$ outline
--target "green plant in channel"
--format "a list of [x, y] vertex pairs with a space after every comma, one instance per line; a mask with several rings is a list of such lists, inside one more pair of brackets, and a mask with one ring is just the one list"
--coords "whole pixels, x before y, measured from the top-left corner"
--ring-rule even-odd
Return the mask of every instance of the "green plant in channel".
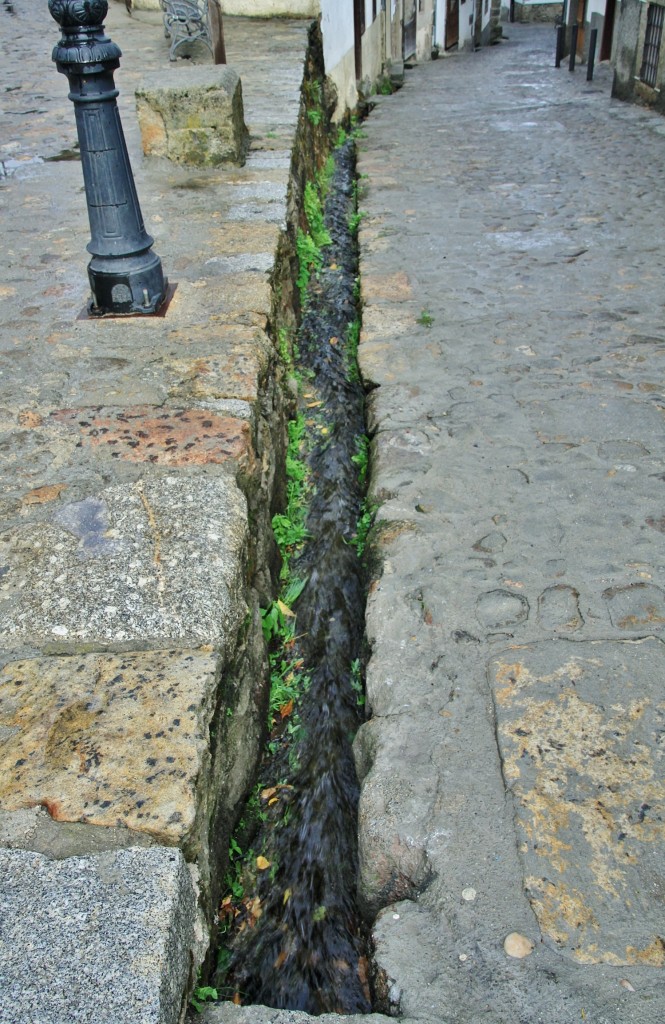
[[307, 536], [306, 520], [307, 514], [308, 469], [303, 457], [303, 450], [306, 431], [306, 424], [304, 414], [300, 412], [297, 417], [288, 423], [288, 444], [286, 458], [287, 492], [287, 502], [285, 511], [274, 516], [272, 522], [273, 532], [282, 557], [281, 579], [288, 582], [290, 575], [290, 559], [302, 545]]
[[351, 460], [358, 470], [358, 478], [361, 486], [366, 483], [369, 465], [369, 459], [370, 441], [368, 436], [364, 434], [356, 437], [356, 454], [351, 456]]
[[307, 182], [304, 189], [303, 205], [311, 237], [318, 249], [331, 244], [332, 240], [324, 222], [323, 208], [320, 191], [316, 184], [312, 182]]
[[420, 325], [429, 328], [434, 324], [434, 318], [429, 311], [425, 308], [423, 308], [419, 317], [418, 317], [416, 322]]
[[368, 536], [374, 522], [378, 505], [368, 498], [366, 498], [361, 507], [361, 513], [357, 522], [356, 533], [348, 543], [355, 547], [359, 558], [363, 555], [367, 542]]
[[306, 306], [307, 296], [307, 289], [311, 272], [319, 271], [323, 264], [322, 248], [331, 244], [332, 240], [324, 222], [323, 208], [320, 190], [315, 182], [309, 181], [305, 186], [303, 197], [303, 205], [308, 231], [298, 230], [296, 238], [296, 248], [299, 270], [297, 278], [297, 285], [299, 292], [302, 306]]
[[201, 1013], [204, 1008], [204, 1004], [209, 1001], [214, 1001], [218, 999], [218, 992], [216, 988], [209, 986], [199, 986], [194, 991], [190, 999], [190, 1003], [197, 1013]]
[[365, 695], [362, 677], [361, 663], [359, 659], [354, 659], [351, 663], [350, 683], [352, 688], [356, 695], [356, 704], [360, 707], [365, 705]]

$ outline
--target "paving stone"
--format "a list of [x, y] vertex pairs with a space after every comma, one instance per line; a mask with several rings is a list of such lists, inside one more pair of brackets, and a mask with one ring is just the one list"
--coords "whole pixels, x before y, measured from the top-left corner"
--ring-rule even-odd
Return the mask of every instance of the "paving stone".
[[[255, 1006], [243, 1007], [228, 1003], [215, 1006], [206, 1006], [203, 1010], [200, 1019], [202, 1024], [303, 1024], [314, 1019], [321, 1021], [321, 1024], [386, 1024], [391, 1019], [380, 1014], [354, 1015], [322, 1014], [314, 1018], [304, 1012]], [[410, 1020], [404, 1024], [411, 1024]]]
[[665, 650], [660, 640], [646, 640], [636, 643], [571, 643], [552, 641], [506, 652], [492, 660], [491, 671], [504, 773], [516, 806], [526, 886], [544, 935], [580, 963], [605, 962], [626, 967], [641, 963], [665, 967], [665, 947], [662, 936], [662, 879], [659, 864], [665, 836], [665, 776], [658, 754], [658, 739], [665, 726], [665, 706], [661, 687]]
[[38, 506], [45, 518], [6, 530], [0, 537], [0, 562], [5, 569], [0, 584], [2, 616], [0, 635], [6, 648], [24, 645], [59, 644], [62, 651], [88, 644], [195, 646], [202, 643], [227, 644], [245, 615], [247, 522], [245, 500], [232, 479], [218, 477], [166, 476], [138, 479], [131, 486], [115, 485], [76, 503], [61, 502], [55, 514], [48, 505]]
[[643, 632], [647, 629], [661, 629], [665, 623], [665, 592], [659, 587], [644, 583], [636, 583], [625, 586], [610, 588], [602, 594], [607, 603], [613, 624], [621, 630], [635, 630]]
[[543, 591], [538, 600], [538, 614], [539, 620], [543, 627], [555, 631], [574, 631], [582, 627], [584, 622], [580, 612], [579, 604], [580, 594], [572, 587], [562, 584], [550, 587]]
[[157, 71], [146, 74], [136, 92], [138, 117], [144, 152], [147, 156], [164, 157], [177, 163], [199, 166], [217, 166], [225, 162], [243, 163], [249, 140], [244, 115], [240, 77], [232, 67], [224, 66], [178, 68], [178, 73]]
[[0, 871], [3, 881], [0, 890], [0, 1020], [7, 1023], [20, 1021], [87, 1024], [178, 1024], [184, 989], [187, 983], [196, 927], [195, 893], [190, 874], [180, 851], [158, 847], [148, 850], [129, 849], [93, 857], [51, 861], [34, 852], [0, 850]]
[[208, 734], [215, 708], [219, 683], [218, 655], [211, 651], [156, 652], [47, 658], [8, 663], [0, 675], [0, 760], [1, 769], [0, 804], [5, 811], [44, 805], [52, 819], [120, 827], [150, 834], [163, 844], [187, 846], [190, 855], [207, 844], [207, 822], [201, 820], [199, 808], [207, 803], [206, 789], [211, 786]]
[[[142, 463], [180, 467], [191, 465], [220, 464], [247, 455], [249, 447], [249, 431], [245, 422], [214, 415], [207, 411], [194, 409], [172, 410], [156, 410], [152, 407], [131, 407], [117, 410], [89, 408], [57, 411], [51, 414], [51, 419], [76, 431], [80, 435], [79, 447], [88, 447], [99, 450], [101, 456]], [[208, 367], [201, 365], [204, 374]]]

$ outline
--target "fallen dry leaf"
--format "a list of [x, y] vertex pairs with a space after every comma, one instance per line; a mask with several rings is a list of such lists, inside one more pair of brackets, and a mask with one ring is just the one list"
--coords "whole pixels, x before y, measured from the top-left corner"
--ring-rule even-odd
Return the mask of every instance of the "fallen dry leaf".
[[294, 702], [292, 698], [288, 703], [279, 708], [280, 717], [283, 719], [289, 716], [293, 712], [294, 706]]
[[45, 485], [30, 491], [22, 499], [24, 505], [41, 504], [49, 502], [58, 498], [61, 493], [66, 489], [67, 484], [58, 484], [54, 485]]

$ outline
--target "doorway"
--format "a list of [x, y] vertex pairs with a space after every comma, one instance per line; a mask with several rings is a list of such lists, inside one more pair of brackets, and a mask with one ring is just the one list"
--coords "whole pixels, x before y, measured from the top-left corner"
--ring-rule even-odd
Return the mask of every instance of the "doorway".
[[355, 71], [356, 81], [360, 81], [362, 77], [362, 36], [365, 30], [365, 0], [354, 0], [354, 39]]
[[611, 59], [616, 7], [616, 0], [606, 0], [606, 6], [599, 60], [602, 61]]
[[459, 0], [446, 0], [445, 39], [445, 49], [447, 50], [459, 44]]

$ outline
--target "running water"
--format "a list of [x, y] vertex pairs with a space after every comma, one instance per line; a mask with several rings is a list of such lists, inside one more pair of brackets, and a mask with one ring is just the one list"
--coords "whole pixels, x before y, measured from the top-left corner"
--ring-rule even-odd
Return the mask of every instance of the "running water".
[[297, 603], [297, 654], [312, 682], [298, 706], [301, 726], [297, 746], [276, 767], [282, 783], [267, 790], [268, 818], [252, 845], [263, 850], [266, 869], [258, 872], [255, 895], [244, 895], [244, 913], [236, 916], [230, 931], [229, 961], [217, 976], [218, 988], [237, 1001], [322, 1013], [363, 1013], [371, 1010], [360, 916], [356, 906], [358, 788], [351, 744], [363, 717], [352, 668], [361, 657], [364, 623], [364, 591], [360, 561], [353, 544], [362, 502], [362, 489], [353, 459], [364, 431], [362, 386], [349, 373], [349, 359], [344, 341], [357, 314], [355, 294], [357, 248], [349, 223], [354, 210], [354, 146], [349, 140], [335, 152], [335, 168], [323, 214], [333, 243], [324, 249], [324, 266], [310, 282], [309, 300], [298, 336], [299, 358], [311, 403], [325, 422], [307, 456], [314, 492], [307, 521], [308, 538], [300, 555], [291, 564], [292, 576], [307, 581]]

